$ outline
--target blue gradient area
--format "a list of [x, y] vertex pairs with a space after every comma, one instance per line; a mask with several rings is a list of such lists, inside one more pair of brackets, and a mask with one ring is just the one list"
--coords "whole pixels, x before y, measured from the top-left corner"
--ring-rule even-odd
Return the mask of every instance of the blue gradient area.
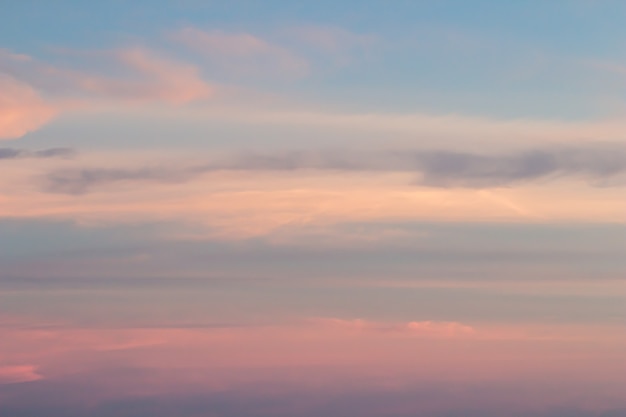
[[626, 229], [625, 54], [626, 2], [614, 0], [460, 0], [268, 1], [154, 0], [0, 0], [0, 417], [626, 417]]
[[249, 0], [226, 2], [185, 0], [181, 1], [154, 1], [142, 0], [131, 2], [116, 0], [91, 4], [74, 0], [59, 0], [53, 4], [35, 0], [28, 0], [20, 2], [3, 2], [2, 35], [12, 46], [40, 44], [42, 39], [55, 43], [93, 46], [93, 42], [116, 33], [139, 34], [149, 37], [158, 33], [163, 27], [190, 24], [207, 27], [271, 27], [277, 24], [295, 24], [303, 22], [346, 27], [353, 30], [400, 35], [423, 26], [440, 26], [474, 31], [485, 35], [494, 34], [508, 41], [523, 40], [556, 49], [563, 53], [607, 54], [620, 45], [618, 33], [622, 32], [621, 17], [626, 8], [620, 1], [605, 1], [601, 2], [560, 0], [547, 3], [539, 0], [524, 2], [502, 2], [491, 0], [478, 0], [474, 1], [450, 0], [434, 2], [422, 1], [398, 1], [391, 4], [383, 1], [343, 2], [324, 1], [298, 2], [271, 0], [261, 3]]
[[[510, 117], [521, 116], [582, 119], [604, 114], [610, 110], [602, 100], [616, 89], [611, 74], [603, 83], [588, 66], [590, 61], [609, 60], [618, 63], [624, 61], [619, 34], [625, 32], [620, 17], [626, 10], [621, 2], [556, 1], [550, 2], [449, 1], [345, 2], [236, 1], [232, 2], [176, 1], [99, 2], [93, 5], [78, 1], [41, 2], [31, 0], [22, 2], [6, 2], [0, 21], [0, 36], [4, 41], [3, 45], [18, 52], [49, 56], [53, 48], [104, 49], [127, 43], [150, 44], [165, 37], [165, 32], [189, 26], [234, 33], [244, 31], [263, 36], [276, 37], [276, 29], [306, 25], [343, 28], [357, 33], [374, 34], [382, 40], [382, 46], [376, 54], [378, 58], [356, 68], [350, 68], [283, 88], [313, 98], [321, 91], [326, 92], [325, 100], [352, 104], [373, 103], [388, 110], [427, 109], [434, 112], [463, 112]], [[170, 52], [179, 52], [173, 45]]]

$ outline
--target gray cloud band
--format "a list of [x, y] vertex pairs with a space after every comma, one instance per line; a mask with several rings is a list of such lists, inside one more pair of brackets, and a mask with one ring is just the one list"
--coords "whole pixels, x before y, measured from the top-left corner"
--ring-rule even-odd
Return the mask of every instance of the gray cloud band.
[[304, 170], [386, 172], [415, 172], [417, 176], [416, 184], [425, 186], [445, 188], [482, 188], [510, 186], [525, 182], [547, 180], [562, 177], [577, 177], [591, 182], [595, 186], [607, 185], [609, 181], [626, 172], [626, 148], [561, 148], [544, 150], [533, 150], [501, 155], [492, 155], [462, 152], [438, 151], [349, 152], [345, 151], [266, 153], [241, 153], [226, 159], [193, 166], [159, 166], [123, 169], [90, 168], [54, 171], [46, 176], [43, 187], [45, 191], [56, 193], [75, 194], [89, 193], [98, 187], [114, 183], [135, 182], [178, 183], [188, 181], [202, 174], [219, 171], [289, 171]]
[[75, 154], [74, 150], [67, 148], [53, 148], [35, 151], [12, 148], [0, 148], [0, 160], [31, 158], [65, 158], [73, 156]]

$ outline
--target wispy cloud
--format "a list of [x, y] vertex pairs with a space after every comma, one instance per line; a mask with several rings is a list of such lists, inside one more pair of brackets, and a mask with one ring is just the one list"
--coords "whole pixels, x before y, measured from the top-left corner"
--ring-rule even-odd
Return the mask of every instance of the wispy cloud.
[[431, 186], [483, 188], [514, 185], [523, 182], [551, 179], [557, 177], [581, 177], [599, 184], [626, 171], [626, 149], [581, 148], [565, 148], [563, 149], [539, 149], [502, 155], [489, 155], [446, 151], [430, 152], [416, 155], [418, 170], [422, 175], [418, 183]]
[[345, 331], [351, 331], [359, 333], [387, 333], [421, 337], [456, 337], [469, 336], [473, 335], [476, 331], [473, 327], [459, 322], [435, 321], [415, 321], [399, 323], [379, 322], [360, 319], [354, 319], [350, 320], [335, 318], [317, 318], [310, 321], [315, 325]]
[[521, 183], [559, 178], [580, 178], [591, 181], [592, 185], [607, 185], [608, 181], [626, 172], [626, 152], [623, 148], [597, 147], [593, 148], [567, 148], [537, 149], [507, 154], [484, 154], [444, 151], [401, 151], [391, 152], [331, 151], [320, 152], [306, 151], [278, 153], [245, 153], [203, 164], [188, 166], [159, 166], [136, 168], [94, 168], [64, 169], [51, 172], [45, 178], [44, 189], [50, 192], [72, 194], [82, 194], [110, 184], [125, 182], [175, 183], [189, 181], [203, 174], [218, 171], [286, 171], [309, 170], [340, 171], [412, 172], [417, 175], [416, 184], [432, 187], [488, 188], [513, 186]]
[[306, 26], [292, 27], [286, 31], [291, 37], [321, 50], [333, 53], [339, 53], [343, 51], [354, 49], [366, 49], [371, 47], [378, 43], [379, 39], [375, 35], [355, 33], [340, 27], [320, 26], [315, 26], [310, 25]]
[[187, 181], [208, 170], [201, 167], [188, 167], [179, 169], [168, 167], [153, 167], [149, 168], [127, 169], [92, 168], [80, 169], [66, 169], [55, 171], [47, 175], [44, 186], [45, 190], [51, 192], [77, 195], [87, 193], [99, 187], [117, 183], [135, 182], [177, 183]]
[[340, 66], [344, 66], [352, 63], [355, 59], [370, 56], [372, 52], [382, 45], [381, 39], [375, 35], [358, 33], [353, 32], [340, 27], [307, 25], [292, 27], [284, 30], [283, 33], [289, 43], [299, 50], [306, 50], [310, 56], [315, 57], [318, 65], [330, 62]]
[[57, 107], [43, 99], [37, 91], [28, 85], [0, 72], [0, 139], [12, 139], [20, 137], [31, 131], [35, 130], [49, 121], [60, 111]]
[[201, 78], [199, 69], [193, 65], [166, 58], [144, 48], [136, 47], [105, 51], [75, 52], [83, 69], [54, 65], [40, 61], [31, 56], [16, 54], [0, 48], [0, 134], [0, 139], [14, 139], [39, 128], [65, 110], [88, 107], [96, 101], [106, 100], [120, 103], [166, 103], [178, 105], [210, 97], [215, 89]]
[[284, 47], [248, 33], [228, 33], [221, 31], [205, 31], [191, 26], [171, 34], [171, 38], [203, 56], [213, 64], [223, 69], [243, 75], [254, 75], [261, 74], [268, 75], [275, 74], [295, 76], [301, 76], [307, 74], [309, 67], [307, 60], [295, 53]]
[[180, 104], [209, 96], [213, 89], [200, 77], [198, 68], [192, 65], [163, 57], [145, 48], [139, 47], [131, 47], [109, 50], [76, 52], [72, 53], [86, 69], [79, 70], [71, 67], [54, 65], [39, 61], [34, 58], [20, 56], [6, 52], [0, 55], [0, 69], [43, 91], [56, 95], [92, 95], [96, 98], [109, 98], [139, 101], [145, 100], [160, 101]]
[[0, 160], [7, 159], [37, 158], [67, 158], [72, 156], [76, 153], [73, 149], [67, 148], [52, 148], [34, 151], [30, 150], [13, 148], [0, 148]]
[[34, 381], [39, 380], [43, 378], [43, 376], [37, 372], [37, 367], [33, 365], [15, 365], [13, 366], [0, 366], [0, 384], [10, 384]]
[[198, 68], [190, 64], [183, 63], [161, 57], [144, 48], [127, 48], [110, 52], [111, 56], [131, 73], [127, 79], [119, 79], [109, 76], [94, 76], [85, 74], [77, 78], [77, 87], [87, 92], [99, 95], [131, 100], [148, 101], [159, 101], [177, 104], [182, 104], [192, 101], [209, 97], [213, 92], [213, 88], [201, 79]]

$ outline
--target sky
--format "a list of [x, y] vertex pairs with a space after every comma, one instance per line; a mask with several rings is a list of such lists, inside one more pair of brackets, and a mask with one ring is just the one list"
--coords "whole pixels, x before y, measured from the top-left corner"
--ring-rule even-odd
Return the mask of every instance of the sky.
[[84, 1], [0, 0], [0, 415], [15, 417], [475, 417], [626, 417], [626, 99], [626, 3], [614, 0], [497, 1], [493, 0], [232, 1], [188, 0]]

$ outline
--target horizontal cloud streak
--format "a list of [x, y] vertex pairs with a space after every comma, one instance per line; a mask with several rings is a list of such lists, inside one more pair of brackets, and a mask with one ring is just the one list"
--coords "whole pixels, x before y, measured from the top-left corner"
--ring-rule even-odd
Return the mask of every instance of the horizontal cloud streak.
[[70, 170], [59, 170], [47, 175], [43, 190], [51, 192], [66, 194], [83, 194], [89, 192], [98, 187], [114, 183], [146, 181], [150, 182], [165, 183], [175, 183], [187, 181], [200, 174], [209, 170], [198, 167], [191, 167], [179, 169], [174, 169], [166, 167], [157, 167], [153, 168], [126, 169], [107, 169], [103, 168]]
[[491, 156], [459, 152], [434, 152], [417, 155], [418, 170], [424, 175], [420, 182], [425, 185], [445, 187], [465, 187], [476, 188], [498, 186], [506, 186], [521, 182], [560, 176], [579, 176], [598, 181], [604, 180], [622, 173], [626, 170], [626, 154], [624, 150], [594, 149], [573, 149], [535, 150], [512, 154]]
[[414, 321], [403, 323], [395, 323], [377, 322], [360, 319], [348, 320], [336, 318], [318, 318], [311, 321], [315, 324], [337, 330], [345, 331], [391, 333], [419, 336], [438, 337], [454, 337], [474, 335], [475, 329], [470, 326], [457, 322]]
[[36, 367], [32, 365], [20, 365], [18, 366], [0, 366], [0, 385], [34, 381], [39, 380], [43, 378], [37, 371]]
[[424, 186], [444, 188], [484, 188], [510, 186], [531, 181], [547, 180], [564, 177], [584, 179], [596, 186], [606, 185], [620, 175], [626, 173], [626, 149], [614, 147], [535, 149], [506, 154], [483, 154], [442, 150], [424, 151], [351, 152], [347, 151], [299, 151], [280, 153], [245, 153], [203, 164], [188, 166], [166, 165], [136, 168], [89, 168], [56, 170], [46, 176], [43, 187], [47, 192], [70, 194], [81, 194], [90, 192], [99, 187], [115, 183], [132, 182], [173, 183], [189, 181], [202, 174], [219, 171], [285, 171], [308, 170], [385, 172], [415, 172], [418, 176], [416, 183]]
[[34, 151], [22, 149], [10, 148], [0, 148], [0, 160], [29, 158], [65, 158], [73, 156], [76, 152], [72, 149], [68, 148], [52, 148]]

